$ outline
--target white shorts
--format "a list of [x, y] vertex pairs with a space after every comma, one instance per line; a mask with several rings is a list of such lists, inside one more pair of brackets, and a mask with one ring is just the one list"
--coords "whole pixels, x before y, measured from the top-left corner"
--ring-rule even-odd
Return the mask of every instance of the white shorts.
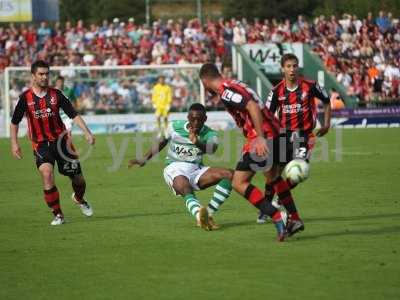
[[183, 162], [171, 162], [164, 170], [164, 179], [167, 184], [173, 191], [175, 195], [177, 194], [173, 187], [173, 180], [178, 176], [182, 176], [186, 177], [189, 181], [191, 186], [194, 190], [200, 190], [199, 185], [198, 187], [198, 182], [200, 178], [210, 167], [200, 165], [191, 163]]

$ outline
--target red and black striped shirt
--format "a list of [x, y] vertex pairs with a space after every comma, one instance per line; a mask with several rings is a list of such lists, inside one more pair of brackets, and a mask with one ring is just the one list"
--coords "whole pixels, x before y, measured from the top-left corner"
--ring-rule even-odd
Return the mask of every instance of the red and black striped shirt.
[[257, 102], [262, 110], [263, 120], [262, 128], [266, 137], [272, 139], [279, 136], [279, 122], [275, 116], [266, 108], [262, 109], [262, 103], [257, 94], [249, 87], [244, 83], [237, 80], [226, 79], [222, 83], [219, 89], [219, 95], [228, 112], [232, 115], [238, 127], [242, 129], [245, 137], [249, 140], [253, 139], [258, 136], [255, 129], [250, 115], [246, 108], [247, 101], [253, 101]]
[[55, 141], [66, 129], [58, 111], [61, 107], [70, 119], [74, 118], [77, 114], [69, 100], [65, 97], [61, 91], [53, 88], [48, 88], [47, 93], [42, 97], [37, 96], [32, 89], [29, 89], [20, 95], [19, 99], [14, 111], [11, 122], [15, 125], [18, 125], [21, 121], [24, 115], [26, 115], [28, 123], [28, 134], [34, 146], [41, 142], [48, 141]]
[[272, 89], [268, 97], [266, 105], [273, 113], [278, 112], [278, 117], [280, 121], [280, 127], [289, 130], [293, 130], [312, 131], [316, 124], [316, 117], [317, 113], [315, 99], [316, 98], [320, 99], [323, 103], [329, 103], [330, 100], [326, 91], [319, 86], [316, 82], [300, 78], [297, 87], [293, 90], [289, 90], [286, 86], [285, 80], [283, 80]]

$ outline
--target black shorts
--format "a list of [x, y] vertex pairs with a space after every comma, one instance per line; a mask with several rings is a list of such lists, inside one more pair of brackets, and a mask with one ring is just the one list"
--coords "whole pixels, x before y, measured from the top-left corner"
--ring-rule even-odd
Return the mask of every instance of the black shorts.
[[287, 131], [286, 135], [288, 140], [290, 147], [288, 154], [292, 159], [302, 159], [308, 162], [310, 157], [313, 146], [315, 141], [315, 137], [312, 132], [296, 131]]
[[63, 138], [55, 141], [49, 142], [40, 142], [37, 147], [34, 151], [34, 156], [36, 161], [36, 165], [38, 169], [43, 163], [49, 163], [53, 165], [57, 162], [58, 169], [60, 174], [71, 177], [77, 175], [82, 174], [80, 163], [77, 155], [72, 144], [73, 143], [67, 143], [67, 138], [63, 136]]
[[261, 171], [265, 171], [269, 170], [272, 166], [277, 165], [284, 165], [292, 159], [292, 152], [293, 154], [292, 144], [286, 135], [282, 134], [277, 138], [267, 141], [269, 152], [266, 157], [262, 157], [258, 156], [253, 152], [247, 152], [242, 155], [241, 160], [237, 163], [236, 170], [241, 171], [251, 171], [256, 172]]

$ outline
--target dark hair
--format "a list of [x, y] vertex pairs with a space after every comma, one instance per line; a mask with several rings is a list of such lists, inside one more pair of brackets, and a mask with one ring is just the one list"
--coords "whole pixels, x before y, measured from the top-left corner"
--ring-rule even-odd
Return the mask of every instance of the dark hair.
[[36, 73], [37, 69], [40, 68], [45, 68], [49, 69], [50, 67], [48, 63], [42, 60], [38, 60], [34, 62], [31, 66], [31, 72], [32, 74]]
[[298, 63], [299, 61], [296, 55], [295, 55], [291, 53], [286, 53], [288, 54], [284, 54], [281, 59], [281, 66], [283, 67], [286, 62], [290, 60], [294, 60]]
[[206, 110], [205, 106], [200, 103], [193, 103], [189, 108], [189, 112], [192, 111], [198, 111], [203, 113], [206, 114]]
[[221, 76], [221, 75], [218, 69], [215, 64], [209, 63], [205, 63], [207, 64], [203, 64], [201, 68], [200, 67], [199, 77], [202, 78], [206, 77], [211, 78], [217, 78]]
[[65, 79], [63, 76], [59, 75], [56, 79], [56, 81], [61, 80], [62, 80], [64, 83]]

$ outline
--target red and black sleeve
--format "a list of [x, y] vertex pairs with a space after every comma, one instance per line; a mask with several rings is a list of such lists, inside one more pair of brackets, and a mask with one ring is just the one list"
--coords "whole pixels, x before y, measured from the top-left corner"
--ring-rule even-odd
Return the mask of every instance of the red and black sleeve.
[[58, 95], [57, 94], [59, 101], [59, 105], [70, 119], [72, 119], [76, 117], [77, 116], [77, 112], [76, 111], [69, 100], [61, 91], [57, 91]]
[[249, 101], [256, 101], [251, 93], [248, 89], [238, 85], [233, 85], [226, 89], [225, 89], [221, 98], [230, 104], [228, 105], [236, 109], [241, 110], [245, 110], [246, 106]]
[[325, 89], [321, 87], [318, 83], [314, 83], [311, 88], [311, 94], [315, 97], [319, 99], [325, 104], [326, 104], [330, 103], [330, 99], [328, 95], [328, 94]]
[[273, 113], [274, 113], [277, 111], [278, 107], [278, 99], [277, 92], [274, 90], [276, 89], [272, 89], [269, 94], [267, 98], [266, 105], [267, 108]]
[[11, 122], [12, 124], [17, 125], [20, 123], [27, 109], [27, 107], [26, 100], [21, 96], [20, 96], [14, 111]]

